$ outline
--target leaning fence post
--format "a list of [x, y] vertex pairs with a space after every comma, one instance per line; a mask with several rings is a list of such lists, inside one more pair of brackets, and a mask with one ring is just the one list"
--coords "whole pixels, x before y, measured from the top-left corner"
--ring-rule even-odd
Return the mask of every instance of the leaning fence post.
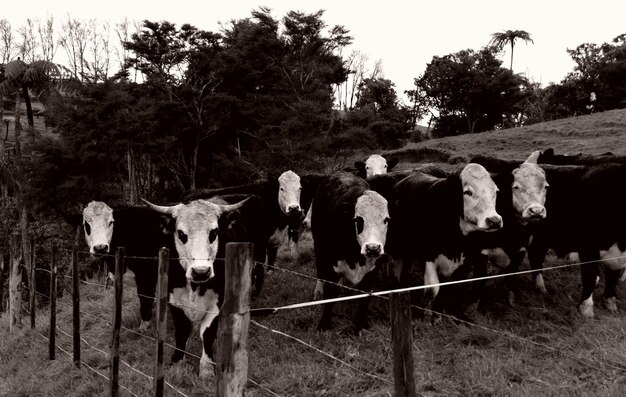
[[[392, 331], [392, 344], [394, 368], [394, 387], [395, 391], [394, 396], [401, 397], [411, 397], [416, 396], [416, 389], [414, 377], [414, 366], [412, 352], [413, 345], [412, 324], [410, 302], [410, 293], [392, 293], [390, 299], [390, 319]], [[391, 265], [393, 272], [392, 276], [394, 281], [394, 285], [398, 287], [402, 264], [394, 261]]]
[[56, 254], [56, 247], [52, 247], [50, 270], [50, 313], [49, 336], [49, 360], [55, 360], [56, 342], [56, 311], [57, 289], [57, 281]]
[[217, 382], [216, 393], [218, 397], [244, 396], [247, 381], [248, 361], [247, 343], [250, 316], [249, 311], [251, 272], [253, 248], [253, 243], [227, 243], [226, 248], [225, 285], [224, 301], [220, 313], [220, 318], [218, 330], [217, 357]]
[[157, 290], [156, 325], [156, 356], [154, 370], [154, 380], [153, 389], [155, 397], [162, 397], [164, 394], [164, 341], [166, 336], [168, 289], [169, 259], [169, 249], [165, 248], [161, 248], [159, 252], [159, 270]]
[[36, 290], [35, 271], [35, 247], [34, 238], [31, 238], [29, 242], [30, 246], [30, 269], [29, 286], [30, 298], [29, 302], [30, 312], [30, 323], [31, 329], [35, 329], [35, 294]]
[[9, 295], [10, 331], [11, 333], [16, 327], [21, 326], [21, 305], [22, 301], [19, 287], [21, 280], [21, 274], [20, 263], [22, 258], [21, 239], [21, 235], [18, 233], [12, 233], [10, 241], [10, 266]]
[[114, 284], [115, 304], [113, 314], [113, 328], [110, 359], [110, 378], [109, 376], [110, 395], [113, 397], [119, 396], [119, 362], [120, 334], [122, 314], [123, 285], [124, 263], [124, 257], [125, 251], [123, 247], [118, 247], [115, 256], [115, 277]]
[[73, 311], [73, 362], [76, 367], [80, 367], [80, 290], [80, 285], [78, 265], [77, 254], [76, 250], [72, 250], [71, 253], [72, 275], [72, 289]]

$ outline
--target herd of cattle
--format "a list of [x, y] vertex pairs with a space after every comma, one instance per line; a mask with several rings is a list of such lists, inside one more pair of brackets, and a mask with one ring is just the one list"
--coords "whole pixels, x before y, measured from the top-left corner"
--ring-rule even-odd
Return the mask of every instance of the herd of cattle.
[[[103, 202], [93, 201], [84, 209], [82, 222], [88, 247], [92, 254], [113, 253], [116, 247], [125, 246], [127, 268], [134, 272], [140, 302], [141, 328], [150, 327], [158, 271], [156, 262], [139, 257], [156, 257], [160, 247], [169, 247], [173, 258], [169, 268], [169, 302], [175, 328], [176, 350], [171, 360], [182, 360], [187, 340], [194, 326], [199, 326], [203, 348], [199, 375], [208, 375], [224, 288], [224, 249], [227, 242], [254, 242], [253, 296], [260, 294], [264, 282], [265, 268], [272, 270], [279, 244], [288, 236], [296, 240], [304, 225], [311, 228], [318, 278], [332, 282], [315, 286], [315, 297], [329, 299], [338, 296], [341, 279], [361, 290], [372, 290], [375, 270], [391, 260], [406, 274], [418, 269], [425, 285], [432, 285], [426, 295], [434, 310], [455, 311], [463, 305], [459, 295], [437, 285], [440, 278], [455, 279], [486, 274], [489, 263], [509, 273], [518, 269], [526, 252], [532, 269], [541, 269], [548, 248], [560, 255], [576, 252], [583, 263], [580, 267], [583, 288], [579, 306], [582, 316], [594, 317], [592, 294], [598, 280], [600, 263], [605, 265], [605, 286], [603, 300], [608, 311], [617, 312], [616, 285], [626, 265], [626, 192], [621, 184], [626, 180], [626, 159], [609, 154], [601, 156], [561, 156], [549, 149], [543, 152], [533, 152], [525, 162], [478, 157], [456, 171], [446, 172], [437, 166], [427, 165], [405, 171], [390, 171], [397, 161], [373, 155], [364, 162], [357, 162], [357, 171], [324, 175], [315, 174], [299, 176], [291, 171], [258, 183], [220, 189], [194, 191], [175, 205], [165, 206], [146, 202], [148, 206], [113, 209]], [[353, 319], [356, 333], [368, 326], [366, 299], [360, 299]], [[317, 329], [331, 328], [332, 303], [325, 303]], [[506, 277], [509, 296], [513, 299], [516, 287], [515, 277]], [[541, 273], [537, 271], [535, 281], [538, 290], [546, 291]], [[104, 256], [112, 272], [112, 257]], [[409, 285], [412, 277], [400, 276]]]

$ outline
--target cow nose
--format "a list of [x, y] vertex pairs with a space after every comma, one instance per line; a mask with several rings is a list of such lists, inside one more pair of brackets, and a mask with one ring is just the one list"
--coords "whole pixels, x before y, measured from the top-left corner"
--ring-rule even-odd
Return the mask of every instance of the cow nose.
[[544, 215], [545, 213], [545, 207], [543, 206], [537, 205], [529, 208], [529, 214], [534, 217], [539, 217]]
[[502, 225], [502, 220], [500, 216], [491, 216], [486, 219], [486, 223], [489, 228], [492, 229], [500, 228]]
[[203, 281], [209, 279], [211, 276], [211, 268], [209, 267], [195, 267], [191, 269], [192, 280], [193, 279], [194, 280]]
[[293, 214], [300, 212], [300, 207], [297, 205], [292, 205], [288, 207], [288, 213]]
[[371, 257], [376, 257], [380, 256], [381, 252], [381, 248], [380, 244], [372, 243], [367, 243], [365, 249], [366, 256]]
[[94, 252], [100, 254], [104, 254], [108, 253], [109, 249], [109, 248], [108, 244], [98, 244], [93, 247]]

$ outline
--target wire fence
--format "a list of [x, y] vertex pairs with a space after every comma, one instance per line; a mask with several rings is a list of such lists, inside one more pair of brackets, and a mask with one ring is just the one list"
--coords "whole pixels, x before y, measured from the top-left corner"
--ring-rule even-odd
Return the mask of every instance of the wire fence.
[[[428, 288], [441, 287], [480, 281], [484, 281], [507, 277], [512, 277], [546, 271], [551, 271], [575, 267], [600, 261], [594, 261], [573, 263], [539, 269], [522, 270], [514, 272], [438, 283], [429, 285], [421, 285], [382, 291], [364, 291], [344, 284], [322, 279], [314, 276], [274, 265], [273, 269], [292, 275], [323, 283], [333, 284], [357, 294], [328, 299], [300, 302], [275, 307], [253, 308], [249, 310], [252, 315], [261, 315], [274, 314], [279, 312], [332, 303], [375, 297], [389, 300], [389, 295], [421, 290]], [[626, 365], [605, 360], [599, 361], [579, 355], [517, 335], [511, 332], [495, 329], [471, 322], [448, 314], [435, 311], [427, 308], [411, 305], [411, 307], [480, 329], [497, 334], [556, 353], [573, 358], [585, 365], [595, 369], [601, 367], [622, 372], [626, 370]], [[259, 328], [271, 333], [291, 340], [312, 350], [321, 355], [346, 367], [359, 374], [389, 384], [393, 383], [390, 380], [364, 371], [301, 339], [263, 324], [251, 319], [252, 324]], [[121, 359], [122, 364], [130, 370], [152, 382], [153, 378]], [[269, 395], [277, 396], [279, 395], [249, 377], [250, 383]], [[154, 342], [155, 338], [132, 329], [122, 326], [123, 330]], [[99, 353], [106, 357], [110, 357], [108, 353], [96, 347], [83, 338], [80, 340], [90, 349]], [[79, 314], [113, 325], [110, 321], [102, 317], [81, 310]], [[168, 347], [200, 360], [200, 356], [166, 343]], [[106, 284], [82, 280], [81, 284], [99, 288], [107, 288]], [[182, 308], [202, 311], [209, 315], [218, 313], [178, 304], [174, 304]], [[157, 261], [157, 257], [145, 257], [131, 256], [124, 259], [139, 259]], [[107, 380], [108, 377], [81, 361], [90, 370]], [[180, 395], [185, 396], [185, 394], [166, 381], [167, 386]], [[50, 297], [35, 290], [35, 294], [43, 298], [50, 299]], [[39, 268], [34, 270], [51, 274], [50, 270]], [[141, 294], [136, 294], [144, 298], [155, 299], [155, 297]], [[57, 326], [57, 330], [66, 336], [72, 337]], [[137, 395], [123, 386], [119, 386], [132, 395]], [[71, 309], [71, 306], [62, 303], [59, 305]], [[620, 260], [626, 257], [615, 257], [610, 259]], [[71, 279], [70, 275], [59, 275], [62, 277]], [[87, 252], [78, 252], [78, 254], [91, 255]], [[60, 351], [72, 355], [58, 346]], [[99, 255], [113, 257], [115, 255]], [[38, 334], [47, 340], [44, 335]]]

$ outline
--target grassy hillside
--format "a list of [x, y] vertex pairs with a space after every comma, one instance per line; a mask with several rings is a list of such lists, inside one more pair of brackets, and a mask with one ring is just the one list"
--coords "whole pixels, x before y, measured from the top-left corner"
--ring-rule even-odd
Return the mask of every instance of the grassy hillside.
[[[421, 319], [414, 319], [414, 341], [415, 375], [418, 393], [427, 396], [456, 395], [623, 396], [626, 392], [626, 334], [623, 315], [612, 315], [597, 304], [595, 320], [584, 321], [575, 310], [581, 287], [576, 267], [544, 273], [550, 295], [542, 296], [534, 291], [530, 276], [523, 276], [516, 307], [506, 305], [505, 292], [500, 280], [488, 283], [472, 324], [444, 320], [436, 327]], [[345, 365], [291, 339], [250, 324], [250, 379], [262, 386], [249, 385], [247, 396], [393, 396], [391, 339], [386, 299], [372, 298], [371, 328], [357, 338], [350, 333], [353, 302], [337, 304], [333, 330], [319, 333], [314, 330], [322, 309], [315, 307], [286, 311], [256, 320], [263, 325], [290, 335], [320, 349], [350, 365]], [[419, 162], [442, 162], [448, 166], [456, 166], [475, 154], [489, 154], [507, 158], [524, 159], [531, 151], [551, 147], [562, 153], [612, 153], [626, 155], [626, 110], [617, 110], [515, 129], [449, 138], [414, 144], [393, 152], [401, 158], [401, 168]], [[107, 381], [86, 368], [74, 369], [68, 356], [58, 350], [56, 362], [47, 361], [47, 341], [37, 333], [47, 334], [46, 299], [40, 298], [41, 309], [36, 333], [25, 329], [9, 334], [7, 316], [2, 314], [0, 325], [0, 396], [107, 396]], [[311, 300], [314, 281], [296, 274], [315, 274], [310, 234], [305, 234], [299, 247], [282, 245], [277, 263], [280, 269], [268, 276], [263, 294], [253, 305], [257, 307], [271, 307]], [[109, 342], [113, 291], [96, 285], [82, 285], [83, 334], [82, 359], [96, 370], [108, 375], [107, 346]], [[122, 338], [122, 360], [150, 376], [154, 342], [135, 333], [140, 321], [132, 274], [125, 276], [125, 296]], [[212, 395], [214, 380], [202, 381], [196, 377], [198, 359], [188, 356], [183, 363], [168, 367], [165, 379], [188, 396]], [[151, 381], [122, 363], [120, 383], [139, 396], [150, 395]], [[69, 334], [71, 329], [71, 300], [66, 293], [59, 303], [59, 328]], [[200, 340], [194, 332], [187, 347], [189, 352], [200, 356]], [[626, 312], [625, 286], [621, 283], [618, 287], [619, 310]], [[58, 345], [71, 353], [71, 339], [59, 332]], [[546, 266], [564, 264], [560, 259], [549, 255]], [[174, 344], [171, 319], [168, 329], [168, 343]], [[386, 287], [382, 270], [379, 274], [379, 288]], [[598, 302], [603, 287], [601, 280], [594, 299]], [[166, 396], [181, 395], [167, 387]], [[165, 348], [168, 359], [173, 349]], [[86, 343], [102, 351], [90, 350]]]

